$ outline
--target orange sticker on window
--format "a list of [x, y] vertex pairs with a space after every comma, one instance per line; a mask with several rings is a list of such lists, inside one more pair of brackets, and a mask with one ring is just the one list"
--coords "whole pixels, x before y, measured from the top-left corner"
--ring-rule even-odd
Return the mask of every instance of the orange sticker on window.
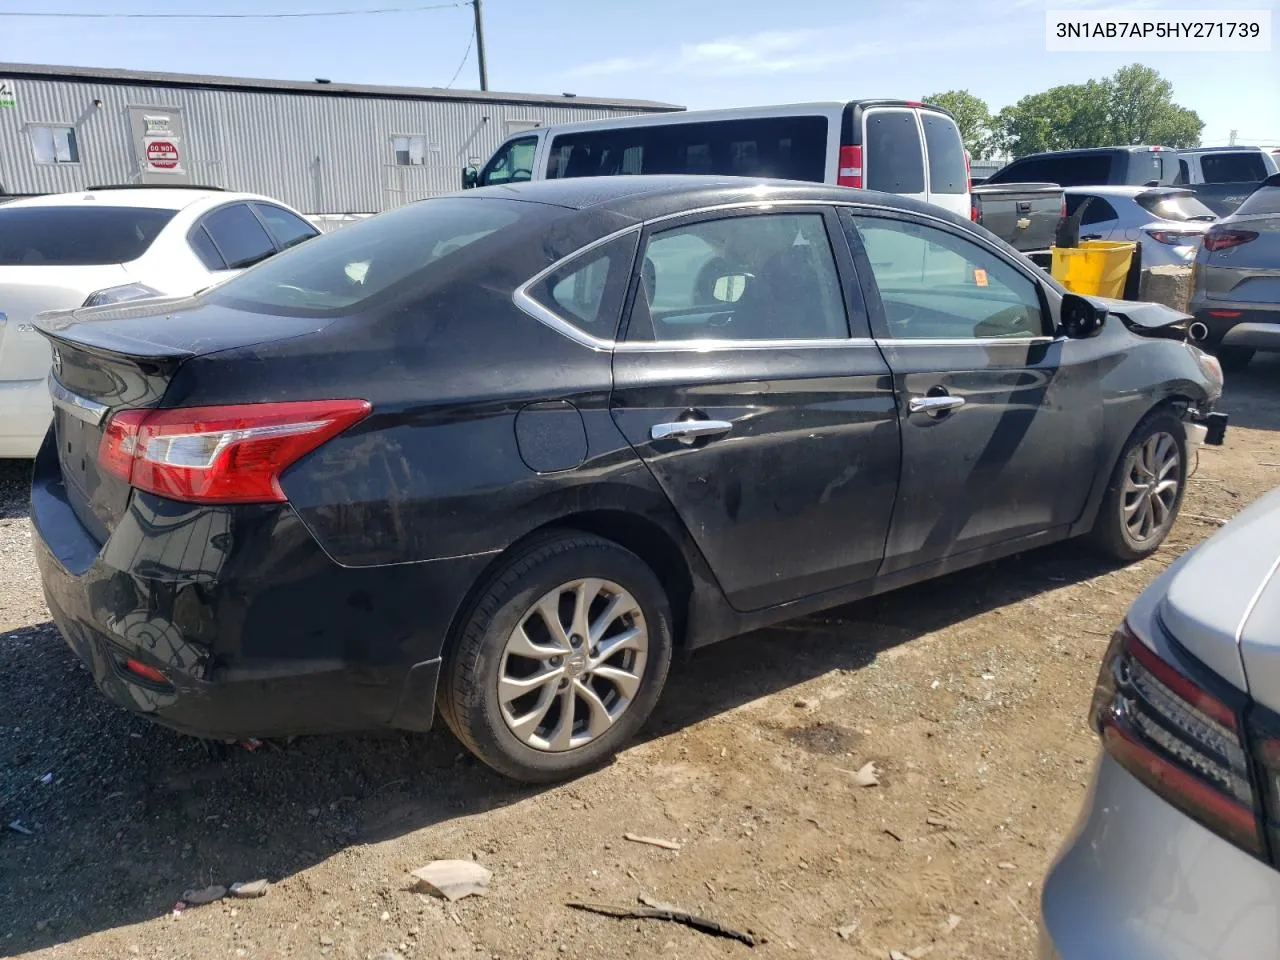
[[980, 287], [988, 287], [988, 275], [986, 270], [981, 268], [974, 268], [974, 276], [975, 284]]

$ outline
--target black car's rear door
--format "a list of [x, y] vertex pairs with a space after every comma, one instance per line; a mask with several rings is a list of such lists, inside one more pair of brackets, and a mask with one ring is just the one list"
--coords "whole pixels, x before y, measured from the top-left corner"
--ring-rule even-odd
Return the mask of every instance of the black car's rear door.
[[897, 483], [900, 450], [892, 384], [885, 361], [871, 338], [859, 288], [850, 271], [849, 251], [834, 210], [816, 206], [726, 209], [662, 222], [645, 230], [624, 336], [615, 353], [612, 413], [616, 423], [656, 476], [735, 608], [759, 609], [874, 576], [881, 562]]
[[902, 473], [882, 572], [887, 573], [1019, 538], [1058, 531], [1080, 517], [1096, 471], [1097, 448], [1101, 434], [1101, 397], [1092, 367], [1073, 365], [1073, 343], [1053, 337], [1049, 304], [1030, 267], [1024, 269], [949, 223], [913, 215], [868, 209], [841, 211], [870, 309], [872, 329], [893, 372], [902, 436]]

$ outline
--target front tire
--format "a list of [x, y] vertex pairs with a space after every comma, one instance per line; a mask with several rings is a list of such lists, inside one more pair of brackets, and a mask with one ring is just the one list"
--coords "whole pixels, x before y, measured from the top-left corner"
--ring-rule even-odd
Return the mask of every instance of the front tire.
[[1099, 550], [1126, 562], [1136, 561], [1151, 555], [1160, 547], [1175, 522], [1184, 494], [1187, 469], [1185, 426], [1177, 414], [1169, 410], [1157, 410], [1147, 415], [1131, 434], [1113, 470], [1111, 480], [1089, 537]]
[[450, 729], [477, 758], [504, 776], [527, 782], [549, 782], [579, 775], [610, 759], [638, 730], [652, 712], [667, 676], [673, 649], [670, 604], [656, 575], [639, 557], [615, 543], [593, 535], [567, 532], [540, 538], [516, 550], [484, 589], [442, 667], [439, 711]]

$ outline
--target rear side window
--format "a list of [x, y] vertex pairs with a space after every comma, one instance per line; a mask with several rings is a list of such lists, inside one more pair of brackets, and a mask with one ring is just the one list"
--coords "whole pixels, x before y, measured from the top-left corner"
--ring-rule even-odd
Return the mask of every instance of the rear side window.
[[531, 289], [530, 296], [560, 318], [592, 336], [605, 340], [614, 339], [631, 273], [639, 232], [632, 232], [584, 253], [549, 275]]
[[1280, 187], [1262, 187], [1249, 196], [1234, 213], [1238, 215], [1273, 215], [1280, 214]]
[[175, 211], [162, 209], [76, 205], [61, 207], [0, 207], [0, 265], [60, 266], [109, 264], [130, 262], [143, 255], [161, 231], [175, 215]]
[[1258, 152], [1239, 152], [1201, 155], [1200, 161], [1203, 178], [1206, 183], [1224, 183], [1260, 181], [1266, 178], [1268, 174], [1263, 156]]
[[474, 248], [482, 256], [486, 238], [524, 218], [545, 217], [544, 205], [489, 198], [439, 198], [412, 203], [321, 236], [276, 256], [215, 288], [209, 295], [212, 300], [251, 310], [306, 316], [332, 315], [360, 309], [378, 299], [396, 295], [408, 285], [429, 281], [436, 270], [446, 270], [463, 249]]
[[[1090, 225], [1118, 219], [1118, 213], [1109, 201], [1099, 196], [1089, 196], [1080, 201], [1088, 199], [1088, 205], [1081, 220], [1081, 225]], [[1069, 206], [1069, 213], [1074, 213], [1073, 209]]]
[[214, 243], [203, 225], [197, 225], [191, 232], [188, 239], [192, 248], [205, 267], [212, 271], [226, 270], [226, 264]]
[[962, 194], [968, 191], [968, 176], [962, 141], [957, 127], [953, 121], [943, 115], [922, 111], [921, 118], [923, 123], [929, 170], [929, 189], [931, 193], [946, 194]]
[[923, 152], [915, 112], [906, 110], [881, 110], [866, 113], [864, 133], [864, 160], [867, 188], [895, 194], [917, 194], [925, 192]]
[[797, 116], [619, 128], [559, 135], [551, 141], [547, 178], [563, 178], [618, 175], [701, 174], [777, 178], [817, 182], [825, 179], [828, 120], [822, 116]]
[[215, 211], [205, 217], [203, 224], [221, 254], [229, 269], [240, 269], [261, 261], [275, 252], [274, 244], [259, 220], [246, 204], [234, 204]]
[[992, 176], [987, 183], [1037, 182], [1054, 183], [1063, 186], [1086, 186], [1110, 183], [1112, 159], [1111, 154], [1091, 154], [1072, 157], [1045, 156], [1028, 158], [1014, 162]]
[[257, 203], [253, 205], [280, 250], [286, 249], [318, 235], [318, 230], [301, 218], [282, 208], [270, 204]]

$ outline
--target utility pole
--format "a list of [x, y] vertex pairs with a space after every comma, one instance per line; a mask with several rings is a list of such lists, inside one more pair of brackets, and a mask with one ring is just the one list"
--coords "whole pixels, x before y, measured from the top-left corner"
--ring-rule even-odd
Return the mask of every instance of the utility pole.
[[475, 33], [479, 74], [480, 91], [488, 91], [488, 82], [483, 29], [482, 6], [481, 0], [470, 0], [474, 9]]

